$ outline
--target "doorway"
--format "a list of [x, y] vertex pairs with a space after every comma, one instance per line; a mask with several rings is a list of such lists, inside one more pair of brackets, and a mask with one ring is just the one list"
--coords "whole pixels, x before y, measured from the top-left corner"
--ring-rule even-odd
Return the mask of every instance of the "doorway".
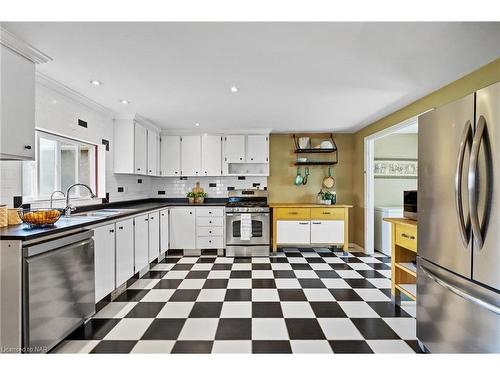
[[[387, 253], [387, 234], [383, 235], [381, 217], [394, 215], [398, 216], [402, 215], [403, 190], [415, 190], [417, 185], [417, 161], [418, 115], [407, 120], [378, 132], [365, 137], [364, 141], [365, 205], [365, 245], [364, 252], [372, 255], [375, 250]], [[377, 206], [377, 243], [375, 242], [376, 234], [376, 223], [375, 210]]]

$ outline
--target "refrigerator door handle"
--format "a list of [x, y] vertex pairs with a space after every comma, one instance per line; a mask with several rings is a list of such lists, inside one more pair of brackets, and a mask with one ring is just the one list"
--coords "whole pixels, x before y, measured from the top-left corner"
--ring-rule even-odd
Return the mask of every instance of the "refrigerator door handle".
[[500, 307], [494, 305], [481, 299], [472, 296], [461, 289], [456, 287], [441, 279], [424, 266], [420, 264], [419, 268], [422, 273], [442, 287], [447, 289], [453, 293], [466, 300], [482, 307], [500, 316]]
[[483, 238], [478, 211], [478, 190], [477, 171], [479, 159], [479, 153], [486, 125], [486, 119], [481, 115], [476, 126], [476, 132], [474, 136], [472, 145], [471, 152], [468, 176], [468, 180], [469, 192], [468, 196], [470, 208], [470, 217], [475, 244], [479, 250], [483, 247]]
[[468, 120], [465, 125], [459, 148], [459, 152], [455, 176], [455, 203], [461, 239], [464, 247], [468, 247], [470, 239], [470, 214], [468, 214], [465, 223], [463, 210], [462, 189], [462, 182], [464, 158], [466, 149], [471, 147], [472, 139], [472, 126], [470, 121]]

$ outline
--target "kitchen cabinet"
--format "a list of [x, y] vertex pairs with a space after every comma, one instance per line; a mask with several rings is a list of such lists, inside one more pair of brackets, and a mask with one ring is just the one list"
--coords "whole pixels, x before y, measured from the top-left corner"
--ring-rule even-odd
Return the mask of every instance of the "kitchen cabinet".
[[217, 135], [203, 135], [201, 139], [201, 171], [202, 175], [209, 176], [220, 176], [222, 173], [222, 137]]
[[35, 64], [7, 47], [1, 45], [0, 56], [1, 79], [0, 86], [1, 97], [0, 126], [0, 160], [35, 160]]
[[158, 150], [159, 142], [159, 137], [157, 133], [151, 130], [147, 130], [147, 175], [156, 176], [159, 174], [158, 167], [158, 158], [159, 148]]
[[201, 175], [201, 137], [196, 135], [191, 136], [181, 136], [181, 174], [184, 176], [197, 176]]
[[246, 162], [249, 163], [268, 163], [268, 136], [264, 135], [247, 135]]
[[225, 135], [224, 155], [224, 159], [226, 163], [245, 163], [245, 135]]
[[114, 223], [92, 229], [94, 230], [94, 254], [95, 276], [95, 301], [96, 303], [101, 300], [115, 289], [115, 224]]
[[116, 288], [127, 281], [131, 277], [134, 275], [134, 225], [133, 219], [128, 219], [116, 222], [116, 239], [115, 243], [116, 247], [116, 281], [115, 286]]
[[311, 237], [310, 242], [314, 244], [327, 244], [344, 243], [344, 220], [312, 220], [311, 223]]
[[137, 174], [147, 174], [147, 129], [138, 123], [135, 123], [134, 134], [134, 164], [135, 170]]
[[148, 223], [149, 219], [148, 214], [140, 215], [134, 218], [134, 246], [135, 250], [134, 255], [134, 268], [135, 272], [138, 272], [144, 268], [149, 264], [149, 227]]
[[169, 211], [168, 209], [164, 209], [159, 212], [160, 218], [160, 255], [162, 255], [168, 251], [169, 247]]
[[224, 207], [196, 207], [196, 247], [200, 249], [218, 249], [224, 247]]
[[160, 149], [161, 161], [160, 163], [161, 167], [161, 176], [180, 176], [181, 172], [181, 136], [168, 136], [161, 136], [161, 151]]
[[277, 240], [278, 244], [310, 244], [310, 221], [280, 220], [277, 223]]
[[192, 249], [196, 248], [196, 223], [195, 208], [180, 208], [175, 207], [170, 209], [169, 231], [170, 241], [170, 248], [175, 249]]
[[155, 212], [151, 212], [148, 216], [149, 228], [148, 234], [149, 232], [149, 256], [148, 260], [151, 262], [158, 258], [160, 253], [160, 217], [159, 210]]

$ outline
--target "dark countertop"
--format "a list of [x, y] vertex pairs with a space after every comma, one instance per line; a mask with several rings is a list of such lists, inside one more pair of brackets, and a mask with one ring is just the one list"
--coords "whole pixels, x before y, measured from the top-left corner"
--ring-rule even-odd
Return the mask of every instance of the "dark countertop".
[[[226, 199], [220, 199], [216, 198], [208, 199], [206, 203], [193, 205], [188, 203], [187, 199], [170, 199], [157, 199], [117, 202], [88, 206], [79, 207], [75, 213], [69, 219], [63, 216], [56, 222], [54, 226], [43, 228], [30, 228], [26, 225], [22, 224], [0, 228], [0, 240], [18, 240], [27, 241], [62, 232], [81, 228], [122, 218], [139, 214], [145, 212], [166, 207], [181, 206], [201, 207], [206, 206], [225, 206]], [[103, 209], [126, 209], [126, 211], [120, 212], [107, 216], [78, 216], [79, 213], [99, 210]]]

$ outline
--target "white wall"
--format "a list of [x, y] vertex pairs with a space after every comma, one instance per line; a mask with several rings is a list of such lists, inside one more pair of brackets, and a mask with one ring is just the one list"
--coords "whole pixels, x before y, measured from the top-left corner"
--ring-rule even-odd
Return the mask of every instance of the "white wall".
[[[375, 159], [380, 158], [406, 158], [417, 159], [418, 143], [418, 134], [393, 134], [375, 141], [374, 150]], [[374, 207], [385, 206], [403, 206], [403, 190], [413, 190], [417, 189], [417, 179], [385, 178], [374, 178]]]

